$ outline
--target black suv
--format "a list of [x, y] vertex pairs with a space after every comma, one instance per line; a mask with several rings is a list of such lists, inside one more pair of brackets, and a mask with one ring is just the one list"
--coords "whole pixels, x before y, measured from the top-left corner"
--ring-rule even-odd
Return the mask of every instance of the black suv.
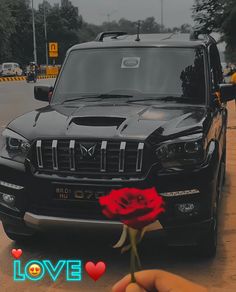
[[215, 40], [209, 36], [195, 33], [188, 35], [128, 35], [123, 32], [106, 32], [100, 34], [95, 41], [74, 46], [68, 51], [64, 64], [53, 88], [42, 86], [35, 86], [35, 99], [49, 101], [47, 106], [23, 115], [12, 121], [3, 132], [3, 146], [0, 159], [0, 216], [6, 233], [13, 241], [31, 237], [36, 231], [56, 227], [78, 226], [82, 224], [110, 224], [119, 225], [119, 222], [109, 221], [103, 216], [97, 199], [114, 189], [125, 187], [147, 188], [155, 186], [165, 201], [166, 211], [160, 219], [161, 232], [165, 234], [169, 244], [188, 245], [195, 245], [207, 255], [212, 255], [216, 252], [217, 236], [217, 218], [221, 188], [225, 173], [227, 113], [225, 102], [236, 97], [236, 91], [232, 84], [224, 84], [220, 60]]

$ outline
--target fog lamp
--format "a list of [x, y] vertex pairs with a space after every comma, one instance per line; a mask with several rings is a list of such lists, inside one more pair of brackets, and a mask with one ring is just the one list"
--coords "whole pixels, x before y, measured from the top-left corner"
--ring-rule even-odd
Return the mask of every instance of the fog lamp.
[[195, 207], [196, 207], [194, 203], [184, 203], [182, 204], [178, 204], [177, 207], [178, 211], [182, 213], [189, 213], [193, 211], [194, 211]]
[[2, 194], [2, 199], [5, 203], [10, 205], [14, 204], [15, 200], [15, 196], [13, 195], [6, 194]]

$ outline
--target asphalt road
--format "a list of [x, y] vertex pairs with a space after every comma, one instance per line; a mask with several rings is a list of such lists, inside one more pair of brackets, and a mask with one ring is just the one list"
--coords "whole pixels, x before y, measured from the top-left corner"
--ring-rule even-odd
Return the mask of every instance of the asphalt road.
[[[109, 229], [91, 229], [85, 228], [74, 233], [52, 234], [43, 235], [32, 242], [21, 246], [17, 245], [6, 237], [0, 223], [0, 291], [35, 291], [67, 291], [96, 292], [111, 291], [112, 284], [129, 272], [129, 259], [128, 254], [120, 255], [119, 251], [112, 248], [112, 244], [118, 239], [120, 232]], [[212, 260], [205, 260], [192, 255], [189, 249], [167, 248], [159, 243], [155, 236], [150, 234], [144, 238], [140, 251], [143, 268], [148, 269], [152, 268], [165, 269], [207, 286], [214, 291], [232, 292], [236, 290], [236, 213], [235, 209], [236, 203], [236, 130], [236, 110], [232, 101], [229, 105], [229, 115], [230, 119], [228, 132], [227, 167], [227, 177], [224, 189], [221, 210], [219, 241], [219, 248], [216, 258]], [[66, 282], [64, 274], [55, 283], [47, 276], [40, 282], [14, 282], [11, 251], [14, 247], [23, 249], [22, 266], [30, 260], [50, 259], [54, 262], [60, 259], [81, 259], [83, 264], [90, 260], [97, 262], [102, 260], [107, 264], [107, 270], [103, 277], [96, 282], [90, 279], [87, 274], [83, 271], [82, 281], [78, 283]], [[33, 84], [27, 84], [23, 81], [18, 82], [12, 82], [0, 83], [0, 132], [11, 119], [32, 109], [45, 105], [33, 99]], [[53, 84], [54, 80], [43, 80], [38, 83], [46, 83]]]

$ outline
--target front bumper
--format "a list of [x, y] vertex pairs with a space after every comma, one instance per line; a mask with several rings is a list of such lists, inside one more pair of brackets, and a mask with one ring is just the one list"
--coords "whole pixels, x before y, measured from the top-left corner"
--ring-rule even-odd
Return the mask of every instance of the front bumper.
[[33, 214], [29, 212], [26, 212], [24, 216], [24, 221], [27, 226], [31, 228], [36, 229], [42, 230], [50, 228], [58, 228], [59, 225], [61, 229], [62, 228], [77, 228], [84, 225], [91, 226], [91, 227], [95, 226], [108, 225], [106, 224], [119, 226], [123, 225], [119, 222], [113, 221], [95, 220], [91, 220], [67, 218], [49, 216], [37, 215]]
[[[108, 189], [127, 187], [147, 188], [155, 186], [160, 194], [162, 194], [165, 202], [166, 212], [160, 218], [160, 222], [163, 228], [160, 232], [166, 236], [169, 242], [182, 242], [195, 241], [210, 229], [211, 224], [212, 212], [212, 203], [214, 200], [216, 179], [218, 171], [218, 165], [217, 160], [212, 159], [210, 163], [199, 170], [186, 173], [178, 173], [158, 174], [153, 170], [149, 172], [148, 176], [141, 180], [119, 181], [89, 181], [79, 180], [74, 177], [66, 177], [38, 175], [33, 175], [28, 166], [15, 162], [0, 157], [0, 181], [6, 182], [13, 185], [0, 184], [0, 194], [5, 193], [14, 195], [16, 199], [14, 207], [8, 206], [0, 202], [0, 218], [2, 221], [12, 225], [42, 230], [57, 227], [67, 229], [67, 227], [77, 227], [86, 225], [91, 226], [97, 226], [112, 225], [112, 228], [120, 227], [120, 223], [108, 221], [106, 217], [102, 214], [101, 209], [97, 202], [56, 202], [52, 200], [51, 195], [55, 190], [55, 184], [59, 184], [69, 186], [87, 187], [104, 188]], [[198, 206], [198, 212], [195, 214], [180, 214], [176, 209], [177, 204], [193, 202]], [[199, 190], [194, 194], [185, 190]], [[17, 189], [14, 185], [23, 187]]]

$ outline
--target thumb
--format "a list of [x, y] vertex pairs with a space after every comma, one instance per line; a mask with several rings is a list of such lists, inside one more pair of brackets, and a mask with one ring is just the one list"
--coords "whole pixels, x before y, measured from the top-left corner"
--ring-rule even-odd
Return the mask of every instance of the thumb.
[[139, 286], [135, 283], [132, 283], [128, 285], [125, 291], [126, 292], [146, 292], [143, 288]]

